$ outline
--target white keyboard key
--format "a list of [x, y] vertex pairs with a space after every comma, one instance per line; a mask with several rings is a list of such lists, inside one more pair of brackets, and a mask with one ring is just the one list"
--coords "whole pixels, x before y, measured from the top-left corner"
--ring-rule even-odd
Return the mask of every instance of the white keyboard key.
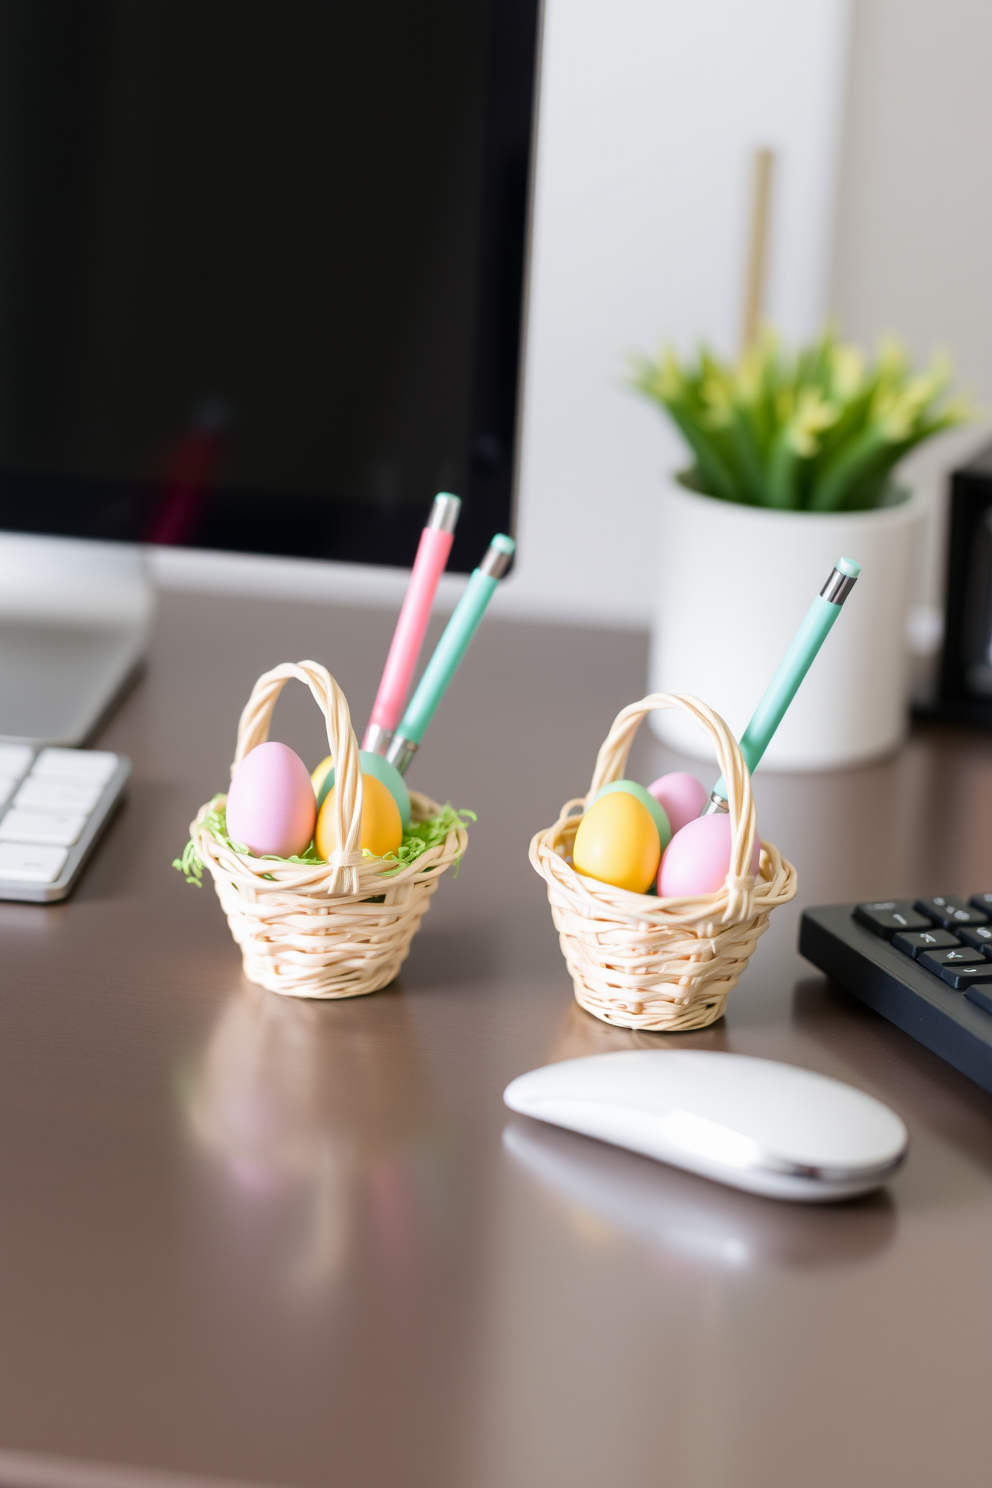
[[54, 882], [58, 877], [68, 857], [68, 849], [61, 847], [0, 843], [0, 880], [11, 880], [29, 883], [46, 884]]
[[12, 775], [4, 775], [0, 774], [0, 808], [6, 805], [17, 786], [17, 779]]
[[105, 751], [77, 750], [53, 747], [45, 749], [38, 755], [31, 773], [34, 778], [69, 777], [78, 779], [82, 778], [95, 783], [105, 783], [113, 773], [118, 763], [118, 757], [113, 753]]
[[0, 775], [19, 778], [25, 774], [32, 760], [33, 752], [30, 747], [21, 745], [0, 744]]
[[21, 785], [14, 799], [14, 807], [46, 811], [67, 811], [89, 813], [94, 808], [104, 789], [103, 782], [93, 782], [83, 779], [36, 777], [32, 774]]
[[72, 846], [78, 839], [87, 820], [85, 814], [61, 812], [44, 813], [11, 808], [0, 821], [0, 842], [39, 843], [62, 847]]

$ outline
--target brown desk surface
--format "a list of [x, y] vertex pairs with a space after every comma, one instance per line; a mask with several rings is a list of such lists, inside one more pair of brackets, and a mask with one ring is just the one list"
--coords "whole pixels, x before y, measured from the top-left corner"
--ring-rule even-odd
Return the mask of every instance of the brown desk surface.
[[[778, 913], [718, 1027], [667, 1042], [769, 1055], [843, 1077], [891, 1103], [910, 1125], [911, 1159], [883, 1196], [830, 1209], [793, 1208], [737, 1193], [571, 1135], [507, 1116], [500, 1093], [512, 1076], [555, 1058], [666, 1042], [607, 1028], [574, 1007], [543, 890], [527, 863], [528, 837], [586, 784], [614, 711], [643, 693], [647, 644], [643, 636], [487, 621], [411, 773], [412, 784], [480, 813], [460, 878], [443, 882], [398, 984], [377, 996], [329, 1006], [284, 1002], [247, 985], [212, 888], [190, 889], [171, 868], [197, 804], [225, 785], [238, 714], [260, 670], [310, 655], [331, 666], [364, 723], [393, 621], [388, 613], [173, 595], [165, 601], [147, 673], [101, 736], [136, 764], [131, 796], [72, 899], [60, 907], [0, 905], [0, 1482], [108, 1482], [51, 1466], [59, 1458], [254, 1483], [355, 1488], [757, 1488], [987, 1483], [992, 1310], [992, 1100], [818, 975], [793, 949], [801, 904], [991, 887], [992, 740], [947, 730], [917, 733], [897, 760], [837, 776], [758, 778], [759, 828], [798, 864], [799, 900]], [[320, 716], [303, 688], [289, 688], [273, 731], [314, 763], [323, 753]], [[649, 780], [673, 760], [642, 730], [632, 772]]]

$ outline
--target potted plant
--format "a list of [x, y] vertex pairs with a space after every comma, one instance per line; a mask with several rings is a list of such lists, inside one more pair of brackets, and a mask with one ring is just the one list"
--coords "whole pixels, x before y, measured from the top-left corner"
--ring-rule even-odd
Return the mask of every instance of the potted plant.
[[[905, 628], [915, 547], [924, 513], [918, 500], [895, 480], [896, 466], [916, 445], [968, 417], [965, 401], [949, 397], [950, 370], [939, 357], [925, 374], [914, 373], [899, 345], [884, 343], [871, 364], [827, 330], [816, 343], [790, 356], [768, 331], [732, 366], [705, 349], [685, 362], [670, 351], [634, 362], [634, 385], [668, 413], [687, 443], [693, 463], [668, 483], [663, 495], [661, 561], [651, 653], [651, 690], [692, 692], [716, 707], [739, 737], [808, 606], [840, 556], [860, 561], [863, 575], [764, 758], [772, 767], [809, 770], [853, 764], [893, 750], [905, 730], [907, 678]], [[699, 736], [674, 709], [651, 715], [657, 734], [682, 752], [698, 753]]]

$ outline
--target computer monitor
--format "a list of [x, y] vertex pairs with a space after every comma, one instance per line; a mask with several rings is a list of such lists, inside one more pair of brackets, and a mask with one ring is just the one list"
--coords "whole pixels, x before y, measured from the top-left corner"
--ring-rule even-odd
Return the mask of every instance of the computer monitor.
[[0, 530], [407, 566], [436, 491], [452, 490], [464, 501], [450, 566], [468, 572], [495, 530], [511, 530], [539, 0], [57, 0], [0, 0]]

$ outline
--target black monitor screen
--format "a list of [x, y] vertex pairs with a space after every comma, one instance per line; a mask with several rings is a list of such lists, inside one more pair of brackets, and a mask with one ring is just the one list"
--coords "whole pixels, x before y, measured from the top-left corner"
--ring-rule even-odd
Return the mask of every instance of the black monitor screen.
[[434, 493], [450, 489], [465, 501], [452, 563], [471, 568], [493, 532], [509, 526], [538, 0], [0, 0], [0, 528], [388, 563], [409, 563]]

